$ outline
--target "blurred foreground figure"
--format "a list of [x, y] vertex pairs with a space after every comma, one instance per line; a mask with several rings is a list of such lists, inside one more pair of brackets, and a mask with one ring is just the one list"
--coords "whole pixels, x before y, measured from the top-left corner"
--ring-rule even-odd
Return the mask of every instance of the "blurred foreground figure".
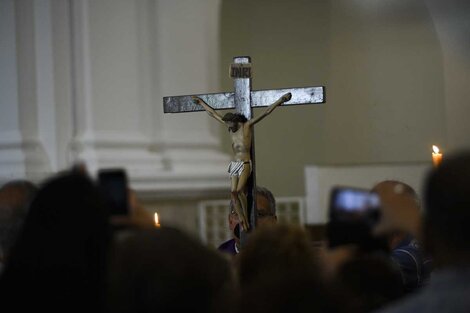
[[[272, 313], [279, 312], [339, 312], [338, 308], [330, 288], [325, 283], [321, 274], [321, 270], [317, 263], [317, 257], [309, 237], [301, 228], [283, 225], [273, 225], [259, 228], [253, 233], [244, 249], [239, 256], [239, 274], [241, 293], [240, 312]], [[342, 305], [347, 306], [347, 299], [342, 297]]]
[[435, 268], [429, 284], [419, 293], [408, 298], [390, 309], [383, 311], [388, 313], [397, 312], [470, 312], [470, 206], [470, 151], [456, 155], [447, 157], [437, 169], [433, 169], [428, 176], [424, 186], [425, 213], [424, 222], [425, 249], [430, 252], [434, 262]]
[[374, 230], [375, 235], [380, 235], [385, 237], [389, 248], [391, 252], [391, 258], [400, 268], [404, 289], [408, 293], [413, 292], [428, 283], [432, 269], [432, 263], [431, 259], [425, 256], [422, 246], [418, 242], [415, 237], [420, 233], [422, 225], [421, 219], [420, 204], [417, 194], [411, 186], [399, 181], [386, 180], [381, 182], [374, 186], [373, 190], [379, 195], [381, 202], [381, 218]]
[[3, 312], [24, 312], [28, 311], [55, 312], [98, 312], [102, 310], [107, 245], [109, 232], [108, 225], [108, 212], [102, 201], [97, 189], [90, 179], [80, 174], [65, 174], [48, 180], [39, 191], [31, 206], [22, 230], [6, 264], [0, 280], [0, 294]]
[[130, 229], [117, 234], [114, 241], [112, 252], [110, 257], [108, 311], [113, 313], [150, 312], [231, 312], [235, 305], [230, 301], [235, 301], [233, 273], [228, 261], [216, 251], [211, 250], [178, 230], [166, 227], [151, 229]]

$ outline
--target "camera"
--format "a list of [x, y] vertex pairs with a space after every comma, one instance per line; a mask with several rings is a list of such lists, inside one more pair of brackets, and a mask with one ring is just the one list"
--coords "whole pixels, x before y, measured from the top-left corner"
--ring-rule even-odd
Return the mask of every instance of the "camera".
[[342, 245], [353, 244], [364, 250], [373, 250], [385, 248], [385, 245], [380, 238], [377, 238], [372, 235], [372, 229], [380, 219], [380, 198], [377, 194], [367, 189], [347, 186], [336, 186], [331, 189], [328, 212], [329, 220], [327, 226], [327, 238], [329, 247], [334, 247]]
[[128, 181], [126, 172], [122, 169], [103, 169], [98, 171], [98, 184], [100, 192], [101, 192], [106, 205], [108, 206], [111, 216], [127, 216], [129, 212]]

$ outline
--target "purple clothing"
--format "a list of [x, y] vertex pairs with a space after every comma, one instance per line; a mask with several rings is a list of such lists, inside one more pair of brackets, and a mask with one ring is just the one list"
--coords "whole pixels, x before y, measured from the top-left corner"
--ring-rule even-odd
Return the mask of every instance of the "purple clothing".
[[218, 249], [219, 251], [233, 255], [236, 255], [237, 253], [235, 246], [235, 239], [231, 239], [227, 241], [226, 241], [219, 246]]

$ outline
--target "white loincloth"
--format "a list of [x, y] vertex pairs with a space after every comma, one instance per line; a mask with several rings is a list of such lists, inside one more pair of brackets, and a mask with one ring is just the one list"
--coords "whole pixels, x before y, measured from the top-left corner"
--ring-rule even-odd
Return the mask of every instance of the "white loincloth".
[[245, 164], [250, 164], [250, 171], [251, 169], [251, 160], [249, 161], [231, 161], [228, 167], [228, 172], [230, 175], [230, 177], [238, 176], [239, 177], [243, 171]]

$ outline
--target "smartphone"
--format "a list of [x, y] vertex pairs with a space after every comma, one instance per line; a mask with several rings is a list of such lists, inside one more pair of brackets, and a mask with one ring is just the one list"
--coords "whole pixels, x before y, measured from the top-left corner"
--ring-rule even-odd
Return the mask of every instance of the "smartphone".
[[128, 187], [128, 182], [126, 172], [122, 169], [107, 169], [103, 170], [99, 170], [98, 175], [98, 180], [99, 188], [110, 211], [110, 215], [124, 216], [129, 214], [129, 210]]
[[362, 223], [375, 224], [378, 220], [379, 217], [380, 201], [379, 195], [367, 189], [352, 187], [334, 187], [331, 191], [330, 196], [329, 215], [330, 221], [348, 222], [355, 223]]
[[355, 244], [361, 246], [372, 246], [374, 239], [372, 235], [372, 230], [380, 218], [380, 198], [377, 194], [367, 189], [347, 186], [337, 186], [332, 188], [330, 193], [329, 210], [329, 219], [327, 227], [327, 237], [330, 247], [346, 244]]

